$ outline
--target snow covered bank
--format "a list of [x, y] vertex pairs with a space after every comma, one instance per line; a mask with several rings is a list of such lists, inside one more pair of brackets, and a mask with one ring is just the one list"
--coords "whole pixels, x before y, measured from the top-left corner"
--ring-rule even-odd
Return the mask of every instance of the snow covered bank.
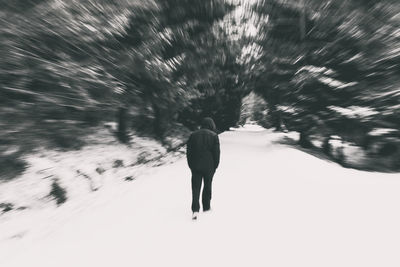
[[[11, 267], [39, 266], [43, 267], [132, 266], [194, 266], [220, 266], [329, 267], [379, 266], [400, 267], [398, 252], [400, 248], [400, 217], [398, 212], [400, 200], [400, 179], [398, 174], [385, 174], [346, 169], [335, 163], [323, 160], [282, 143], [283, 134], [267, 130], [257, 131], [243, 130], [221, 133], [221, 164], [214, 177], [212, 207], [212, 212], [208, 214], [201, 213], [198, 221], [192, 223], [190, 208], [190, 173], [184, 157], [172, 164], [152, 168], [139, 179], [121, 186], [109, 187], [91, 194], [86, 194], [85, 205], [68, 202], [57, 210], [50, 219], [42, 221], [28, 232], [0, 242], [0, 266]], [[0, 224], [0, 233], [7, 230]], [[28, 218], [35, 220], [37, 213]]]
[[[88, 145], [79, 150], [67, 151], [46, 150], [42, 149], [25, 157], [26, 161], [29, 165], [28, 169], [19, 177], [10, 181], [0, 183], [0, 242], [12, 238], [21, 238], [29, 233], [33, 226], [43, 225], [48, 228], [48, 223], [62, 213], [69, 214], [79, 212], [79, 210], [90, 208], [94, 199], [103, 194], [118, 194], [127, 183], [134, 181], [145, 173], [149, 173], [153, 167], [173, 162], [184, 154], [183, 147], [179, 149], [179, 145], [186, 141], [173, 137], [169, 138], [178, 149], [174, 151], [169, 151], [156, 140], [144, 137], [132, 136], [132, 141], [127, 145], [118, 142], [108, 129], [99, 129], [96, 133], [86, 138]], [[59, 190], [54, 190], [54, 184]]]

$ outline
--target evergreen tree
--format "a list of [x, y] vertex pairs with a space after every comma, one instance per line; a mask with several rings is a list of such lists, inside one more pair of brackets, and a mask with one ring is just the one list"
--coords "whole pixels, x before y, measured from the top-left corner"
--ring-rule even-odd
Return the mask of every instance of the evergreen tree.
[[[271, 113], [275, 115], [275, 126], [279, 129], [282, 119], [287, 126], [301, 132], [303, 145], [307, 143], [307, 137], [313, 130], [328, 136], [333, 133], [340, 134], [360, 144], [365, 142], [360, 136], [366, 136], [369, 131], [381, 124], [384, 117], [385, 125], [392, 127], [398, 127], [391, 116], [384, 116], [382, 110], [391, 110], [392, 115], [396, 110], [397, 99], [394, 88], [397, 83], [398, 55], [396, 48], [400, 44], [396, 30], [397, 21], [396, 14], [400, 7], [395, 1], [368, 2], [368, 4], [356, 0], [320, 2], [311, 0], [296, 2], [275, 0], [261, 2], [255, 9], [260, 17], [262, 37], [257, 41], [264, 50], [257, 65], [258, 81], [256, 89], [270, 104]], [[380, 99], [379, 104], [375, 99]]]

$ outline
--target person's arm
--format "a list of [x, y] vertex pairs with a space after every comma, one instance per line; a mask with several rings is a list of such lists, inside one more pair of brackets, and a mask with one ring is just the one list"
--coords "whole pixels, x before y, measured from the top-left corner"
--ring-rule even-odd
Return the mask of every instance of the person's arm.
[[213, 151], [214, 166], [216, 170], [217, 169], [219, 165], [220, 159], [220, 147], [219, 138], [217, 134], [215, 137], [215, 141]]
[[190, 136], [187, 143], [186, 153], [187, 161], [189, 168], [191, 168], [192, 164], [192, 155], [193, 151], [192, 146], [192, 135], [190, 135]]

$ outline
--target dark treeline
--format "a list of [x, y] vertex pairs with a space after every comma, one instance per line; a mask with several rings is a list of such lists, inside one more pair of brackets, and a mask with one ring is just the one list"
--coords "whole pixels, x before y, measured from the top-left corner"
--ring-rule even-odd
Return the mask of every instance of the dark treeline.
[[[237, 124], [240, 118], [242, 99], [252, 91], [262, 98], [252, 116], [264, 126], [299, 131], [301, 146], [310, 147], [314, 135], [323, 140], [325, 152], [329, 153], [329, 143], [332, 136], [337, 136], [375, 155], [382, 155], [395, 159], [400, 155], [400, 95], [399, 91], [400, 77], [400, 4], [395, 0], [370, 1], [350, 0], [292, 0], [245, 1], [209, 0], [124, 0], [112, 1], [50, 0], [14, 1], [0, 0], [0, 50], [1, 54], [0, 75], [0, 148], [16, 146], [18, 151], [28, 151], [39, 142], [45, 142], [65, 148], [81, 147], [80, 137], [91, 132], [91, 127], [107, 121], [117, 121], [119, 140], [126, 142], [130, 128], [146, 132], [161, 140], [179, 123], [193, 130], [203, 116], [212, 116], [221, 132]], [[240, 18], [236, 16], [238, 10], [242, 10]], [[400, 164], [394, 159], [392, 167]]]
[[305, 147], [310, 147], [313, 136], [317, 136], [323, 140], [325, 152], [329, 153], [329, 143], [331, 136], [338, 136], [343, 140], [361, 147], [369, 153], [379, 157], [389, 157], [392, 161], [391, 167], [400, 168], [400, 142], [400, 32], [400, 2], [391, 0], [373, 1], [347, 0], [332, 0], [328, 1], [310, 0], [293, 1], [283, 0], [258, 1], [251, 8], [259, 29], [259, 35], [253, 39], [254, 55], [251, 61], [254, 90], [268, 102], [270, 125], [281, 131], [282, 127], [300, 132], [300, 144]]
[[43, 0], [39, 1], [1, 1], [0, 20], [0, 47], [2, 58], [0, 69], [0, 83], [1, 140], [2, 144], [22, 143], [21, 140], [34, 140], [31, 136], [55, 141], [56, 145], [67, 147], [79, 146], [79, 141], [71, 137], [85, 134], [85, 129], [104, 121], [118, 120], [119, 124], [118, 136], [122, 142], [127, 140], [126, 133], [130, 127], [147, 131], [163, 141], [166, 132], [178, 121], [193, 129], [202, 116], [214, 116], [220, 132], [234, 125], [239, 117], [241, 99], [244, 89], [238, 77], [240, 67], [236, 60], [240, 47], [237, 40], [232, 40], [227, 34], [222, 21], [236, 7], [222, 0], [151, 0], [87, 1], [69, 0], [65, 1]]

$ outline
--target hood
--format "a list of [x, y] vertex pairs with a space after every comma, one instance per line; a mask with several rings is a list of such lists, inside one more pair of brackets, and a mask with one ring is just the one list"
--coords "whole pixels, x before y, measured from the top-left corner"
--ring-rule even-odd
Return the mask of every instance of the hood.
[[206, 129], [216, 132], [216, 126], [212, 118], [207, 117], [202, 120], [201, 127], [202, 129]]

